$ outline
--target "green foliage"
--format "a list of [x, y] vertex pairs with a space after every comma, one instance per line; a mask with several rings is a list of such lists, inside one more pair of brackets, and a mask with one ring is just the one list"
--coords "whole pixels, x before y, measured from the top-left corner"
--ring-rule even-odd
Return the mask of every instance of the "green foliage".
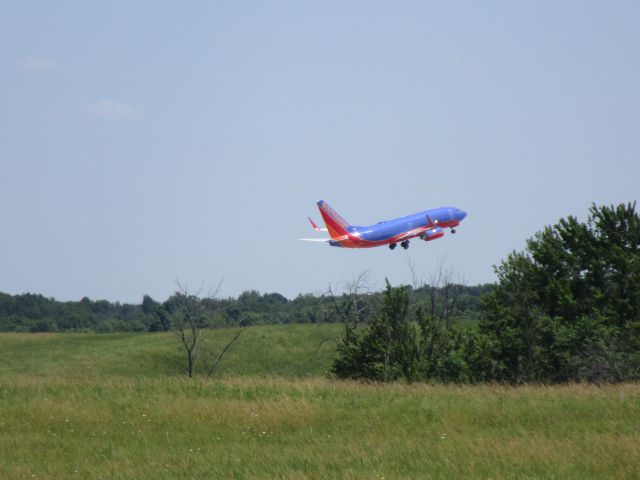
[[392, 288], [388, 282], [381, 311], [361, 332], [356, 332], [356, 326], [352, 323], [345, 323], [345, 336], [338, 345], [338, 356], [332, 370], [339, 378], [361, 378], [378, 381], [392, 381], [400, 378], [413, 379], [417, 365], [416, 361], [417, 331], [414, 325], [408, 318], [409, 300], [408, 291], [404, 288]]
[[[150, 315], [145, 314], [141, 305], [136, 305], [113, 303], [104, 300], [92, 301], [86, 297], [78, 302], [59, 302], [52, 298], [46, 298], [41, 295], [30, 294], [8, 295], [0, 292], [0, 331], [33, 332], [73, 331], [77, 332], [86, 331], [106, 332], [119, 331], [142, 331], [148, 329], [152, 319]], [[153, 300], [145, 296], [145, 309]]]
[[509, 382], [620, 381], [640, 378], [640, 365], [638, 361], [640, 313], [640, 218], [635, 211], [635, 203], [613, 207], [591, 207], [587, 223], [579, 223], [575, 217], [560, 220], [558, 224], [547, 227], [528, 241], [526, 252], [514, 252], [496, 268], [499, 283], [483, 300], [484, 316], [480, 325], [481, 331], [491, 339], [496, 379]]
[[488, 339], [472, 327], [446, 328], [447, 322], [419, 307], [411, 314], [408, 287], [393, 288], [387, 283], [383, 304], [377, 316], [364, 327], [359, 329], [351, 323], [345, 324], [345, 335], [337, 346], [338, 355], [331, 371], [340, 378], [351, 378], [378, 381], [392, 381], [402, 379], [409, 382], [424, 380], [432, 380], [445, 383], [489, 380], [486, 372], [491, 370], [490, 352], [488, 346]]
[[[174, 294], [161, 304], [145, 294], [140, 305], [113, 303], [103, 300], [93, 301], [85, 297], [80, 302], [59, 302], [54, 299], [32, 294], [11, 295], [0, 293], [0, 331], [12, 331], [16, 332], [91, 331], [102, 333], [130, 331], [142, 331], [159, 332], [171, 330], [171, 317], [180, 309], [180, 295]], [[372, 319], [377, 308], [385, 293], [377, 292], [355, 296], [345, 293], [336, 296], [303, 294], [290, 301], [278, 293], [261, 294], [256, 291], [247, 291], [235, 298], [201, 299], [205, 313], [200, 323], [201, 328], [214, 328], [241, 324], [252, 325], [298, 323], [333, 323], [357, 316], [362, 323]], [[476, 323], [480, 310], [480, 296], [489, 286], [468, 287], [456, 285], [462, 292], [458, 305], [453, 313], [456, 318], [472, 323]], [[424, 297], [425, 287], [413, 291], [410, 298], [412, 306]], [[439, 295], [437, 309], [442, 309]]]

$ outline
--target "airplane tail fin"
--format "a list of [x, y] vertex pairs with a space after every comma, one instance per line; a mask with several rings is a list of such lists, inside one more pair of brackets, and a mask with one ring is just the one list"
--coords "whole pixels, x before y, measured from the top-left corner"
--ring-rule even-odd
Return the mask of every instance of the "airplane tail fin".
[[328, 231], [332, 239], [335, 239], [341, 237], [343, 238], [354, 229], [351, 225], [347, 222], [334, 210], [324, 201], [320, 199], [317, 203], [319, 209]]

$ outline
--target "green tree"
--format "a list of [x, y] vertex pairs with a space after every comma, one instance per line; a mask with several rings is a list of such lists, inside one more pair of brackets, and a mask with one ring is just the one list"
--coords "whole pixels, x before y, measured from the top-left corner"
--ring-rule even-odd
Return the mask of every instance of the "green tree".
[[499, 283], [483, 300], [484, 315], [480, 324], [482, 333], [491, 338], [496, 380], [514, 382], [584, 380], [599, 381], [614, 381], [638, 378], [640, 373], [638, 358], [640, 323], [640, 216], [635, 212], [635, 203], [608, 207], [592, 205], [586, 224], [571, 216], [545, 228], [528, 241], [526, 252], [514, 252], [496, 268]]
[[403, 287], [392, 288], [387, 280], [387, 285], [382, 306], [378, 314], [365, 327], [358, 329], [356, 325], [347, 321], [345, 335], [338, 344], [338, 356], [333, 365], [333, 371], [339, 378], [361, 378], [378, 381], [390, 381], [402, 378], [411, 381], [417, 379], [419, 370], [417, 341], [418, 335], [416, 324], [409, 319], [409, 296], [407, 288]]
[[143, 296], [143, 300], [141, 306], [143, 314], [150, 316], [160, 307], [160, 304], [151, 297], [146, 294]]

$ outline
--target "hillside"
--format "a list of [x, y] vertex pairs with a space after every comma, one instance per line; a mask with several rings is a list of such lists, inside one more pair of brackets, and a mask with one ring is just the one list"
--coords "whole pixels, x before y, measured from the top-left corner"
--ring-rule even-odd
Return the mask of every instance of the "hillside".
[[[173, 332], [165, 333], [71, 334], [50, 333], [46, 334], [0, 334], [0, 375], [64, 376], [68, 378], [103, 378], [111, 376], [141, 377], [183, 376], [185, 365], [184, 351]], [[340, 324], [318, 324], [314, 325], [272, 325], [247, 328], [225, 355], [215, 372], [215, 376], [241, 375], [301, 377], [322, 376], [330, 366], [335, 350], [335, 342], [320, 343], [326, 338], [338, 336], [342, 332]], [[216, 354], [235, 333], [235, 329], [222, 328], [203, 331], [203, 347]]]

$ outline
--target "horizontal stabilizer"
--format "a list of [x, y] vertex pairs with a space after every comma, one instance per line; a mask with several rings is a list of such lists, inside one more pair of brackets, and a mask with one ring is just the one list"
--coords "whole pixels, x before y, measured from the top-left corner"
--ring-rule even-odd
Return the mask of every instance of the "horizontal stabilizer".
[[331, 238], [304, 238], [298, 239], [302, 241], [321, 242], [325, 242], [334, 241], [338, 242], [349, 239], [348, 235], [344, 235], [339, 237]]
[[328, 231], [327, 228], [322, 228], [317, 226], [315, 222], [309, 217], [308, 218], [308, 219], [312, 226], [314, 230], [319, 231], [324, 231], [324, 232]]
[[333, 239], [329, 238], [301, 238], [298, 240], [302, 241], [321, 242], [328, 242]]

